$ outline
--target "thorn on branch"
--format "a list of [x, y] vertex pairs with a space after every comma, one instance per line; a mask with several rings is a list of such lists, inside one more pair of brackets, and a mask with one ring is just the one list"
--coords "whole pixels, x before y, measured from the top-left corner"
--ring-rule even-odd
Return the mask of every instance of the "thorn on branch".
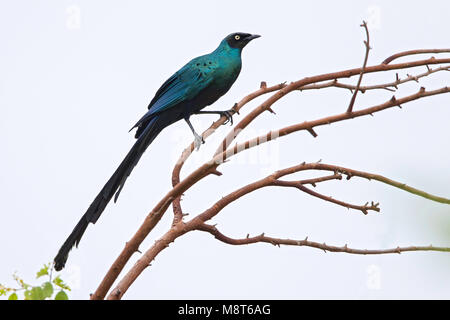
[[236, 114], [240, 115], [238, 108], [238, 103], [235, 103], [231, 109], [235, 112], [236, 112]]
[[213, 174], [217, 176], [221, 176], [223, 174], [221, 172], [216, 169], [212, 169], [214, 170], [211, 170], [211, 174]]
[[312, 127], [310, 128], [305, 129], [315, 138], [319, 135], [314, 131], [314, 129]]
[[267, 83], [264, 81], [262, 81], [260, 85], [261, 90], [262, 89], [266, 89], [267, 87]]
[[273, 114], [276, 114], [276, 111], [275, 113], [271, 107], [267, 107], [267, 111], [268, 111]]

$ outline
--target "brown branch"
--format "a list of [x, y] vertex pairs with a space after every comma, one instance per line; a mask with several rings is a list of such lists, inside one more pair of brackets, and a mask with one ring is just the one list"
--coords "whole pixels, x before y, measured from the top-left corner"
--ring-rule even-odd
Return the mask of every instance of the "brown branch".
[[321, 177], [308, 179], [305, 179], [298, 181], [298, 183], [303, 185], [307, 184], [311, 184], [314, 187], [316, 187], [316, 184], [321, 182], [333, 180], [342, 180], [342, 175], [338, 173], [334, 173], [336, 174]]
[[[124, 277], [108, 297], [108, 299], [120, 299], [123, 295], [137, 278], [149, 265], [159, 252], [163, 250], [178, 237], [186, 233], [194, 230], [198, 230], [203, 226], [205, 222], [213, 218], [225, 207], [243, 196], [261, 188], [273, 185], [274, 182], [280, 178], [298, 172], [308, 170], [316, 170], [331, 171], [335, 175], [344, 174], [350, 177], [357, 176], [369, 179], [372, 179], [395, 186], [400, 187], [404, 190], [434, 200], [438, 199], [439, 197], [434, 196], [379, 175], [369, 173], [333, 165], [318, 163], [302, 163], [302, 164], [277, 171], [271, 175], [247, 185], [235, 191], [220, 199], [208, 209], [187, 222], [180, 222], [174, 226], [141, 257]], [[317, 182], [322, 179], [330, 180], [319, 177]], [[450, 199], [444, 200], [450, 204]], [[379, 205], [371, 205], [376, 207]]]
[[[380, 89], [389, 90], [387, 91], [395, 92], [399, 85], [412, 81], [417, 81], [421, 78], [423, 78], [440, 71], [450, 71], [450, 66], [444, 66], [433, 69], [428, 67], [427, 71], [423, 73], [415, 75], [407, 75], [407, 77], [403, 79], [400, 79], [397, 74], [396, 80], [392, 82], [374, 85], [366, 86], [359, 86], [359, 91], [364, 94], [366, 91]], [[331, 81], [323, 83], [317, 84], [313, 84], [307, 85], [298, 89], [300, 91], [316, 89], [320, 89], [332, 87], [343, 88], [352, 91], [356, 90], [356, 86], [339, 82], [336, 79]]]
[[290, 181], [276, 180], [271, 184], [275, 186], [290, 187], [296, 188], [306, 193], [318, 198], [347, 208], [348, 209], [353, 209], [358, 210], [367, 215], [369, 211], [375, 211], [379, 213], [380, 209], [377, 202], [375, 205], [372, 201], [370, 207], [367, 202], [366, 204], [361, 206], [359, 205], [355, 205], [342, 201], [333, 198], [329, 196], [326, 196], [322, 194], [312, 190], [305, 187], [302, 182], [298, 181]]
[[[268, 93], [280, 90], [286, 86], [285, 82], [273, 86], [267, 87], [267, 84], [265, 82], [261, 82], [260, 88], [254, 92], [246, 96], [240, 101], [234, 105], [232, 109], [234, 113], [238, 113], [246, 104], [250, 102], [254, 99]], [[193, 142], [187, 147], [186, 147], [177, 161], [172, 172], [172, 186], [175, 187], [180, 181], [180, 173], [183, 166], [186, 161], [195, 149], [194, 142]], [[176, 197], [172, 204], [174, 214], [173, 225], [183, 220], [183, 214], [181, 206], [181, 196]], [[202, 134], [202, 138], [205, 139], [209, 136], [213, 134], [217, 128], [224, 124], [227, 119], [224, 115], [216, 121], [206, 130]]]
[[399, 254], [403, 252], [414, 251], [429, 251], [450, 252], [450, 247], [437, 247], [432, 245], [426, 246], [417, 246], [399, 247], [388, 249], [375, 250], [361, 249], [356, 249], [350, 248], [346, 245], [340, 247], [311, 241], [307, 237], [302, 240], [285, 239], [269, 237], [262, 233], [261, 235], [239, 239], [230, 238], [219, 231], [214, 225], [202, 224], [198, 230], [210, 233], [218, 240], [231, 245], [245, 245], [257, 243], [268, 243], [277, 246], [285, 245], [292, 246], [306, 246], [322, 250], [326, 252], [328, 251], [333, 252], [341, 252], [353, 254], [367, 255], [380, 254], [390, 254], [395, 253]]
[[190, 230], [186, 228], [184, 223], [180, 222], [169, 229], [160, 239], [156, 241], [150, 249], [146, 251], [130, 270], [118, 284], [116, 288], [111, 292], [107, 298], [109, 300], [116, 300], [120, 299], [127, 290], [136, 279], [143, 270], [151, 265], [151, 263], [159, 253], [165, 249], [177, 238], [184, 234]]
[[[380, 175], [352, 169], [344, 167], [316, 162], [317, 163], [304, 163], [280, 170], [260, 180], [256, 181], [238, 189], [231, 193], [223, 197], [208, 209], [190, 221], [197, 220], [204, 222], [210, 220], [229, 204], [254, 191], [266, 187], [276, 185], [281, 178], [298, 172], [312, 170], [333, 172], [336, 179], [341, 174], [347, 175], [348, 179], [352, 177], [359, 177], [371, 180], [375, 180], [395, 187], [416, 195], [441, 203], [450, 204], [450, 199], [432, 195], [418, 189], [408, 186], [404, 183], [398, 182]], [[372, 204], [373, 210], [379, 212], [378, 204]], [[311, 183], [310, 179], [298, 181], [303, 184]], [[318, 182], [325, 177], [320, 177], [314, 182]], [[359, 210], [362, 208], [354, 208]], [[280, 186], [283, 182], [277, 185]], [[326, 180], [330, 180], [328, 177]], [[289, 186], [294, 186], [290, 184]]]
[[450, 87], [445, 87], [434, 90], [427, 91], [422, 86], [419, 91], [408, 96], [398, 99], [394, 96], [384, 103], [356, 111], [346, 112], [312, 121], [307, 121], [282, 128], [276, 131], [271, 131], [265, 134], [238, 144], [224, 152], [220, 153], [214, 157], [213, 161], [217, 164], [221, 163], [240, 152], [270, 141], [280, 137], [285, 136], [298, 131], [305, 130], [309, 131], [318, 126], [327, 125], [332, 123], [368, 115], [372, 115], [377, 112], [393, 107], [402, 105], [408, 102], [423, 98], [429, 96], [441, 94], [450, 92]]
[[365, 30], [366, 36], [366, 40], [364, 41], [365, 47], [366, 48], [364, 60], [363, 65], [360, 72], [357, 84], [346, 112], [350, 113], [352, 112], [356, 97], [359, 91], [359, 87], [360, 87], [364, 72], [368, 61], [368, 57], [370, 49], [370, 40], [369, 33], [367, 25], [365, 21], [364, 20], [362, 25], [361, 25]]
[[[324, 74], [305, 78], [291, 83], [276, 92], [269, 98], [243, 118], [230, 132], [224, 139], [215, 152], [215, 156], [216, 156], [224, 152], [231, 144], [243, 129], [244, 129], [257, 117], [264, 112], [269, 110], [273, 104], [289, 93], [310, 84], [322, 82], [336, 79], [347, 78], [360, 74], [362, 68], [356, 68], [343, 71]], [[429, 58], [431, 59], [421, 60], [403, 63], [389, 65], [383, 64], [371, 66], [365, 68], [365, 74], [379, 72], [411, 68], [421, 66], [425, 66], [437, 64], [446, 64], [450, 63], [450, 58], [444, 59]]]
[[[195, 170], [185, 178], [175, 185], [150, 212], [137, 232], [127, 244], [113, 264], [105, 276], [101, 284], [91, 298], [94, 299], [102, 299], [110, 288], [134, 252], [138, 250], [139, 246], [145, 238], [153, 229], [174, 199], [180, 196], [193, 185], [205, 177], [211, 174], [217, 174], [217, 167], [227, 159], [216, 155], [212, 160], [204, 164]], [[330, 73], [302, 79], [285, 86], [276, 92], [268, 99], [242, 119], [236, 127], [238, 129], [243, 129], [259, 115], [265, 111], [271, 110], [270, 107], [277, 101], [290, 92], [308, 84], [349, 77], [359, 74], [362, 68], [357, 68], [338, 72]], [[450, 59], [433, 59], [428, 59], [398, 64], [370, 66], [365, 69], [365, 73], [378, 72], [438, 64], [450, 63]], [[404, 102], [395, 100], [380, 106], [349, 113], [344, 113], [345, 116], [339, 115], [326, 118], [331, 122], [339, 121], [363, 115], [363, 113], [372, 110], [376, 112]], [[314, 122], [299, 124], [300, 127], [291, 126], [284, 131], [283, 135], [289, 134], [289, 130], [293, 132], [300, 130], [310, 130], [314, 127], [322, 124], [322, 118]], [[417, 96], [414, 95], [406, 97], [406, 101], [411, 101], [418, 98], [446, 92], [448, 92], [448, 87], [432, 91], [420, 90], [423, 92]], [[238, 130], [234, 130], [227, 137], [231, 135], [231, 139], [225, 139], [223, 144], [227, 147], [236, 138]], [[220, 149], [219, 155], [225, 156], [221, 153], [224, 153]], [[245, 143], [242, 147], [250, 148]], [[307, 123], [307, 127], [303, 126]]]
[[406, 56], [419, 54], [436, 53], [450, 53], [450, 49], [420, 49], [418, 50], [411, 50], [398, 53], [391, 56], [385, 59], [382, 63], [383, 64], [388, 64], [394, 60], [398, 58]]

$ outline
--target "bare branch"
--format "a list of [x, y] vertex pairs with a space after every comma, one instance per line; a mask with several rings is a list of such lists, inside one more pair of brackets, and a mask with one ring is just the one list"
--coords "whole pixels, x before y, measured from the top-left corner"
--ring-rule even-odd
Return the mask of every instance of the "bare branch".
[[352, 112], [356, 97], [359, 91], [359, 90], [365, 69], [368, 61], [368, 57], [370, 49], [370, 42], [369, 33], [367, 25], [365, 21], [362, 22], [364, 23], [360, 26], [365, 29], [366, 37], [366, 41], [364, 41], [365, 46], [366, 48], [364, 60], [356, 87], [353, 94], [346, 112], [350, 113]]
[[346, 245], [340, 247], [311, 241], [306, 238], [302, 240], [297, 240], [276, 238], [265, 236], [264, 233], [258, 236], [239, 239], [230, 238], [222, 233], [214, 226], [206, 224], [202, 224], [198, 230], [210, 233], [217, 239], [225, 243], [232, 245], [245, 245], [257, 243], [268, 243], [277, 246], [283, 245], [294, 246], [304, 246], [332, 252], [342, 252], [352, 254], [366, 255], [383, 254], [390, 254], [394, 253], [399, 254], [403, 252], [414, 251], [427, 251], [450, 252], [450, 247], [437, 247], [432, 245], [426, 246], [417, 246], [399, 247], [388, 249], [369, 250], [367, 249], [356, 249], [350, 248]]
[[[396, 80], [392, 82], [374, 85], [366, 86], [360, 86], [358, 90], [362, 93], [371, 90], [383, 89], [388, 91], [395, 92], [399, 85], [412, 81], [416, 81], [420, 79], [428, 76], [434, 73], [441, 71], [450, 71], [450, 66], [446, 66], [440, 67], [434, 69], [427, 67], [427, 72], [422, 73], [414, 76], [410, 75], [403, 79], [400, 79], [397, 74]], [[337, 80], [333, 80], [323, 83], [316, 83], [304, 86], [298, 89], [300, 91], [325, 88], [334, 87], [347, 89], [353, 92], [356, 88], [356, 86], [339, 82]]]
[[307, 188], [299, 181], [290, 181], [276, 180], [271, 184], [275, 186], [289, 187], [293, 187], [298, 189], [306, 193], [318, 198], [347, 208], [348, 209], [353, 209], [358, 210], [367, 215], [370, 210], [378, 212], [380, 211], [379, 205], [373, 203], [369, 206], [368, 204], [362, 205], [364, 206], [350, 204], [333, 198], [329, 196], [326, 196], [322, 194]]
[[[324, 74], [305, 78], [291, 83], [276, 92], [269, 98], [256, 108], [254, 109], [237, 124], [224, 139], [215, 152], [215, 156], [216, 156], [224, 152], [231, 144], [239, 134], [244, 129], [258, 116], [269, 109], [276, 102], [289, 93], [310, 84], [322, 82], [331, 80], [351, 77], [360, 74], [362, 68], [356, 68], [343, 71]], [[390, 65], [383, 64], [379, 65], [371, 66], [365, 68], [365, 73], [372, 73], [403, 69], [411, 68], [421, 66], [425, 66], [437, 64], [450, 64], [450, 58], [444, 59], [429, 58], [431, 59], [421, 60], [403, 63]]]
[[382, 63], [383, 64], [388, 64], [394, 60], [398, 58], [406, 56], [419, 54], [436, 53], [450, 53], [450, 49], [419, 49], [417, 50], [411, 50], [398, 53], [391, 56], [385, 59]]
[[[237, 113], [248, 103], [254, 99], [265, 94], [279, 90], [285, 87], [287, 85], [285, 83], [281, 83], [273, 86], [267, 87], [267, 84], [265, 82], [261, 82], [260, 88], [254, 92], [246, 96], [233, 106], [232, 110]], [[194, 142], [192, 142], [182, 153], [175, 166], [172, 173], [172, 186], [175, 187], [180, 181], [180, 173], [183, 166], [186, 161], [195, 149]], [[181, 196], [175, 198], [173, 202], [173, 210], [174, 214], [173, 225], [181, 221], [182, 221], [183, 214], [180, 201], [181, 201]], [[202, 134], [203, 139], [205, 139], [209, 136], [213, 134], [217, 128], [224, 124], [227, 119], [224, 115], [216, 121], [206, 130]]]
[[[126, 245], [119, 256], [112, 265], [96, 292], [92, 295], [91, 299], [103, 299], [133, 253], [137, 251], [142, 242], [160, 220], [172, 202], [177, 199], [186, 191], [206, 176], [218, 174], [217, 167], [233, 155], [234, 148], [227, 149], [242, 129], [248, 126], [254, 119], [265, 111], [269, 111], [274, 103], [289, 93], [308, 85], [359, 75], [362, 70], [366, 73], [379, 72], [439, 64], [450, 64], [450, 59], [439, 59], [432, 58], [428, 59], [389, 65], [385, 64], [352, 69], [305, 78], [273, 89], [274, 93], [239, 122], [223, 141], [212, 160], [200, 166], [181, 181], [179, 175], [182, 165], [190, 155], [183, 153], [180, 163], [174, 170], [173, 181], [174, 186], [150, 212], [139, 229], [133, 237]], [[187, 232], [194, 230], [197, 225], [217, 214], [228, 203], [254, 190], [270, 184], [275, 177], [271, 176], [265, 179], [257, 181], [249, 187], [237, 190], [225, 198], [220, 200], [211, 208], [186, 223], [182, 221], [183, 214], [180, 206], [173, 209], [177, 220], [160, 243], [146, 251], [139, 261], [125, 276], [109, 297], [114, 298], [120, 298], [141, 272], [145, 269], [155, 256], [173, 240]], [[422, 89], [418, 93], [399, 99], [393, 98], [386, 103], [361, 110], [341, 114], [312, 121], [301, 123], [281, 129], [279, 132], [270, 132], [266, 135], [236, 146], [239, 152], [272, 139], [277, 135], [282, 136], [301, 130], [306, 130], [314, 135], [314, 128], [318, 126], [374, 113], [418, 99], [433, 95], [449, 92], [449, 88], [445, 87], [440, 89], [429, 91]], [[441, 203], [449, 203], [450, 200], [428, 194], [424, 192], [381, 177], [378, 180]], [[268, 93], [267, 86], [262, 85], [260, 90]], [[344, 171], [331, 170], [336, 174]], [[192, 143], [188, 150], [192, 152], [193, 148]], [[351, 175], [356, 172], [346, 171]], [[216, 129], [220, 124], [213, 125]], [[230, 150], [232, 155], [227, 155]], [[218, 121], [225, 121], [225, 118]]]
[[333, 180], [342, 180], [342, 175], [338, 173], [334, 173], [336, 174], [321, 177], [308, 179], [305, 179], [298, 181], [298, 183], [303, 185], [307, 184], [311, 184], [314, 187], [316, 187], [316, 184], [321, 182]]
[[231, 157], [245, 150], [255, 147], [259, 145], [290, 134], [298, 131], [305, 130], [309, 131], [318, 126], [327, 125], [332, 123], [368, 115], [372, 115], [377, 112], [393, 107], [402, 105], [415, 100], [434, 95], [442, 94], [450, 92], [450, 87], [445, 87], [434, 90], [427, 91], [422, 86], [419, 91], [408, 96], [398, 99], [394, 96], [384, 103], [356, 111], [346, 112], [312, 121], [307, 121], [282, 128], [276, 131], [271, 131], [265, 134], [238, 144], [222, 153], [217, 154], [212, 161], [218, 164], [222, 163]]
[[[359, 177], [371, 180], [375, 180], [398, 188], [413, 194], [438, 202], [446, 204], [450, 204], [450, 199], [445, 198], [433, 195], [399, 182], [393, 180], [380, 175], [356, 170], [339, 166], [315, 162], [317, 163], [304, 163], [280, 170], [262, 179], [246, 185], [223, 197], [208, 209], [191, 220], [190, 222], [198, 220], [204, 222], [209, 220], [216, 216], [220, 211], [231, 203], [248, 194], [262, 188], [270, 186], [286, 186], [298, 188], [307, 193], [320, 198], [325, 197], [309, 189], [305, 190], [304, 184], [311, 183], [310, 179], [291, 182], [289, 181], [280, 181], [280, 178], [302, 171], [312, 170], [333, 172], [337, 180], [339, 174], [347, 175], [348, 179], [352, 177]], [[328, 198], [324, 199], [345, 207], [349, 207], [363, 212], [368, 210], [379, 211], [378, 203], [371, 203], [371, 205], [357, 206], [348, 204], [344, 202]], [[332, 180], [329, 175], [327, 178], [319, 177], [315, 182]]]

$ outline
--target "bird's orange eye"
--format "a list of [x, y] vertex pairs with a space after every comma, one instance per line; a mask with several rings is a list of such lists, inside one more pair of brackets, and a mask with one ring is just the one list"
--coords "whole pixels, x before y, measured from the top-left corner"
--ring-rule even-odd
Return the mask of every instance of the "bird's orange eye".
[[240, 40], [240, 36], [239, 35], [235, 35], [235, 40]]

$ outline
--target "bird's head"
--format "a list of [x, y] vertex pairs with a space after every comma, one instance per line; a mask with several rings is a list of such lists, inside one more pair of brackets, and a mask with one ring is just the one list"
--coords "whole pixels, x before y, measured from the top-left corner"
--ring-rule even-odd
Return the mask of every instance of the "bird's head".
[[255, 34], [243, 33], [237, 32], [239, 33], [233, 33], [229, 35], [224, 39], [228, 45], [232, 48], [237, 48], [241, 49], [243, 48], [252, 40], [260, 37], [260, 35]]

